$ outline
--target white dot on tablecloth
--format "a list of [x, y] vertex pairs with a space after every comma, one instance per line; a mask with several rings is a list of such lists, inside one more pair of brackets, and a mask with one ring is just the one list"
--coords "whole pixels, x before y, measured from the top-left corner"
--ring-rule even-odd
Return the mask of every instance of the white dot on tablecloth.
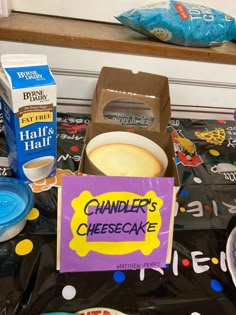
[[196, 177], [193, 178], [194, 182], [195, 182], [199, 184], [203, 182], [202, 181], [200, 178]]
[[201, 314], [197, 312], [194, 312], [189, 315], [201, 315]]
[[72, 300], [75, 296], [76, 294], [76, 290], [73, 286], [69, 285], [68, 285], [64, 287], [62, 291], [62, 295], [64, 299], [68, 300]]

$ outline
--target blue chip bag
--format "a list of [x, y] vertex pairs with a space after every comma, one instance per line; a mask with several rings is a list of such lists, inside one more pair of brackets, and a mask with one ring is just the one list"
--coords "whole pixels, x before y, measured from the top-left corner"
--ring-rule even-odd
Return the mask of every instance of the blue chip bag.
[[171, 0], [167, 1], [163, 0], [156, 3], [127, 11], [115, 17], [119, 21], [124, 25], [135, 31], [152, 38], [158, 39], [161, 41], [182, 46], [203, 47], [217, 46], [236, 37], [235, 19], [232, 17], [224, 13], [214, 9], [200, 5]]
[[235, 34], [233, 40], [235, 43], [236, 41], [236, 19], [235, 21]]

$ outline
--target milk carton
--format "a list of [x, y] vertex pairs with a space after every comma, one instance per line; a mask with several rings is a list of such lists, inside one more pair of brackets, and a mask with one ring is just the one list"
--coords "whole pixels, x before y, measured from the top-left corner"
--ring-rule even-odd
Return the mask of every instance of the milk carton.
[[56, 83], [48, 66], [46, 56], [40, 55], [11, 54], [11, 55], [1, 55], [0, 84], [0, 94], [8, 151], [9, 163], [14, 176], [27, 182], [40, 180], [55, 175], [56, 165], [56, 102], [57, 98], [56, 87]]

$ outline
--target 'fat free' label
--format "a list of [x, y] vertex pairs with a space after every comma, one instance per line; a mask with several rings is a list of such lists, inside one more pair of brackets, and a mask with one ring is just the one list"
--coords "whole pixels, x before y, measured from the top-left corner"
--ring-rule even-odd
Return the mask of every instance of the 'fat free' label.
[[19, 124], [20, 128], [36, 123], [41, 122], [53, 122], [53, 113], [54, 109], [53, 104], [48, 104], [44, 105], [33, 105], [35, 106], [29, 105], [19, 108], [17, 115], [19, 119]]
[[20, 120], [20, 127], [22, 127], [38, 122], [52, 122], [53, 118], [53, 113], [51, 112], [47, 112], [39, 113], [41, 112], [37, 112], [35, 113], [27, 113], [22, 116], [19, 120]]

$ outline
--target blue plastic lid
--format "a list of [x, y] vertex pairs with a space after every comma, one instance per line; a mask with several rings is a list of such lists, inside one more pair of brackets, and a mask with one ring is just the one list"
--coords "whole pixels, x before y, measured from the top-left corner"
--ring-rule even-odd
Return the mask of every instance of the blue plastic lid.
[[15, 225], [25, 219], [28, 214], [34, 206], [34, 196], [32, 191], [28, 185], [22, 181], [14, 178], [8, 177], [0, 177], [0, 228], [8, 228]]

